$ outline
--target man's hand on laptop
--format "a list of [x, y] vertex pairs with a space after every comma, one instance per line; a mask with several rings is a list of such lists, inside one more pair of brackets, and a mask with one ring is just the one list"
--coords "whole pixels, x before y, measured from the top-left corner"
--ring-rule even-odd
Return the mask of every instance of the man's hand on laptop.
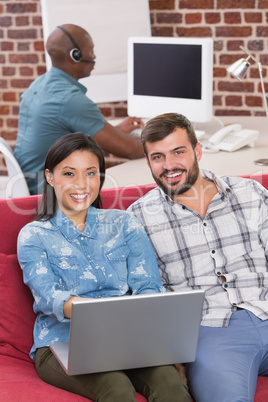
[[187, 386], [187, 379], [186, 374], [185, 365], [181, 363], [177, 364], [175, 364], [176, 367], [178, 371], [185, 383]]

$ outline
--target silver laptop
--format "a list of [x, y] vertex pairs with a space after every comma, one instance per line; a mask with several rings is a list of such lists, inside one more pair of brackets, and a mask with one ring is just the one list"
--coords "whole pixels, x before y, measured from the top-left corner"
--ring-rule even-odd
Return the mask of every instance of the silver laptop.
[[50, 348], [68, 375], [91, 373], [161, 365], [194, 361], [195, 357], [204, 297], [204, 291], [170, 292], [164, 293], [105, 298], [73, 302], [69, 343], [53, 343]]

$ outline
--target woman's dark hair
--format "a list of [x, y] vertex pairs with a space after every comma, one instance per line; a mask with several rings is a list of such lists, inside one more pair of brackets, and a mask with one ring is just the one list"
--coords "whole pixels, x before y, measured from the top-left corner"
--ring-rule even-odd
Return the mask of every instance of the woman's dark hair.
[[198, 141], [193, 127], [190, 121], [183, 115], [175, 113], [166, 113], [155, 117], [148, 121], [146, 125], [141, 134], [141, 139], [143, 146], [145, 154], [147, 155], [146, 143], [152, 143], [160, 141], [176, 130], [176, 128], [181, 128], [186, 130], [188, 138], [194, 150]]
[[41, 202], [34, 220], [49, 220], [55, 215], [57, 208], [57, 201], [54, 188], [47, 183], [45, 175], [46, 168], [52, 173], [53, 173], [55, 167], [72, 153], [78, 150], [85, 150], [90, 152], [98, 158], [100, 174], [100, 186], [98, 195], [96, 199], [91, 205], [97, 208], [102, 208], [102, 204], [100, 195], [100, 191], [103, 185], [105, 178], [105, 160], [101, 149], [95, 141], [89, 136], [82, 133], [70, 133], [58, 139], [50, 148], [47, 154], [44, 167], [44, 174], [45, 182]]

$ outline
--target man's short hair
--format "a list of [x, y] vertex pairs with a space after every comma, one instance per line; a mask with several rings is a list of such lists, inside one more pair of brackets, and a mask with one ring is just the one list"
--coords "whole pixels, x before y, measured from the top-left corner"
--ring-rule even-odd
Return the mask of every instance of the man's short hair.
[[174, 132], [178, 128], [185, 129], [187, 133], [188, 137], [193, 149], [195, 149], [198, 141], [195, 132], [193, 125], [191, 123], [184, 115], [175, 113], [167, 113], [165, 114], [159, 115], [149, 120], [143, 130], [141, 135], [141, 139], [143, 146], [145, 154], [147, 155], [146, 143], [152, 143], [157, 142], [162, 140], [170, 134]]

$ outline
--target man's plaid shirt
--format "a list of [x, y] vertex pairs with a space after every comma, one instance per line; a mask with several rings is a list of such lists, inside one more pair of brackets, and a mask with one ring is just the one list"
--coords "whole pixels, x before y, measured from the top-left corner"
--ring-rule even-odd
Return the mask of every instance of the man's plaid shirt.
[[[204, 178], [215, 182], [218, 192], [209, 205], [204, 220], [199, 214], [179, 203], [173, 201], [159, 188], [154, 189], [130, 206], [128, 210], [138, 217], [145, 228], [155, 250], [163, 283], [167, 290], [174, 291], [182, 291], [192, 289], [205, 289], [205, 300], [203, 310], [202, 326], [228, 326], [230, 315], [237, 307], [247, 309], [263, 320], [268, 318], [268, 266], [267, 262], [268, 248], [268, 191], [256, 181], [237, 177], [218, 177], [208, 171], [201, 171]], [[221, 276], [226, 277], [226, 282], [222, 282]]]

